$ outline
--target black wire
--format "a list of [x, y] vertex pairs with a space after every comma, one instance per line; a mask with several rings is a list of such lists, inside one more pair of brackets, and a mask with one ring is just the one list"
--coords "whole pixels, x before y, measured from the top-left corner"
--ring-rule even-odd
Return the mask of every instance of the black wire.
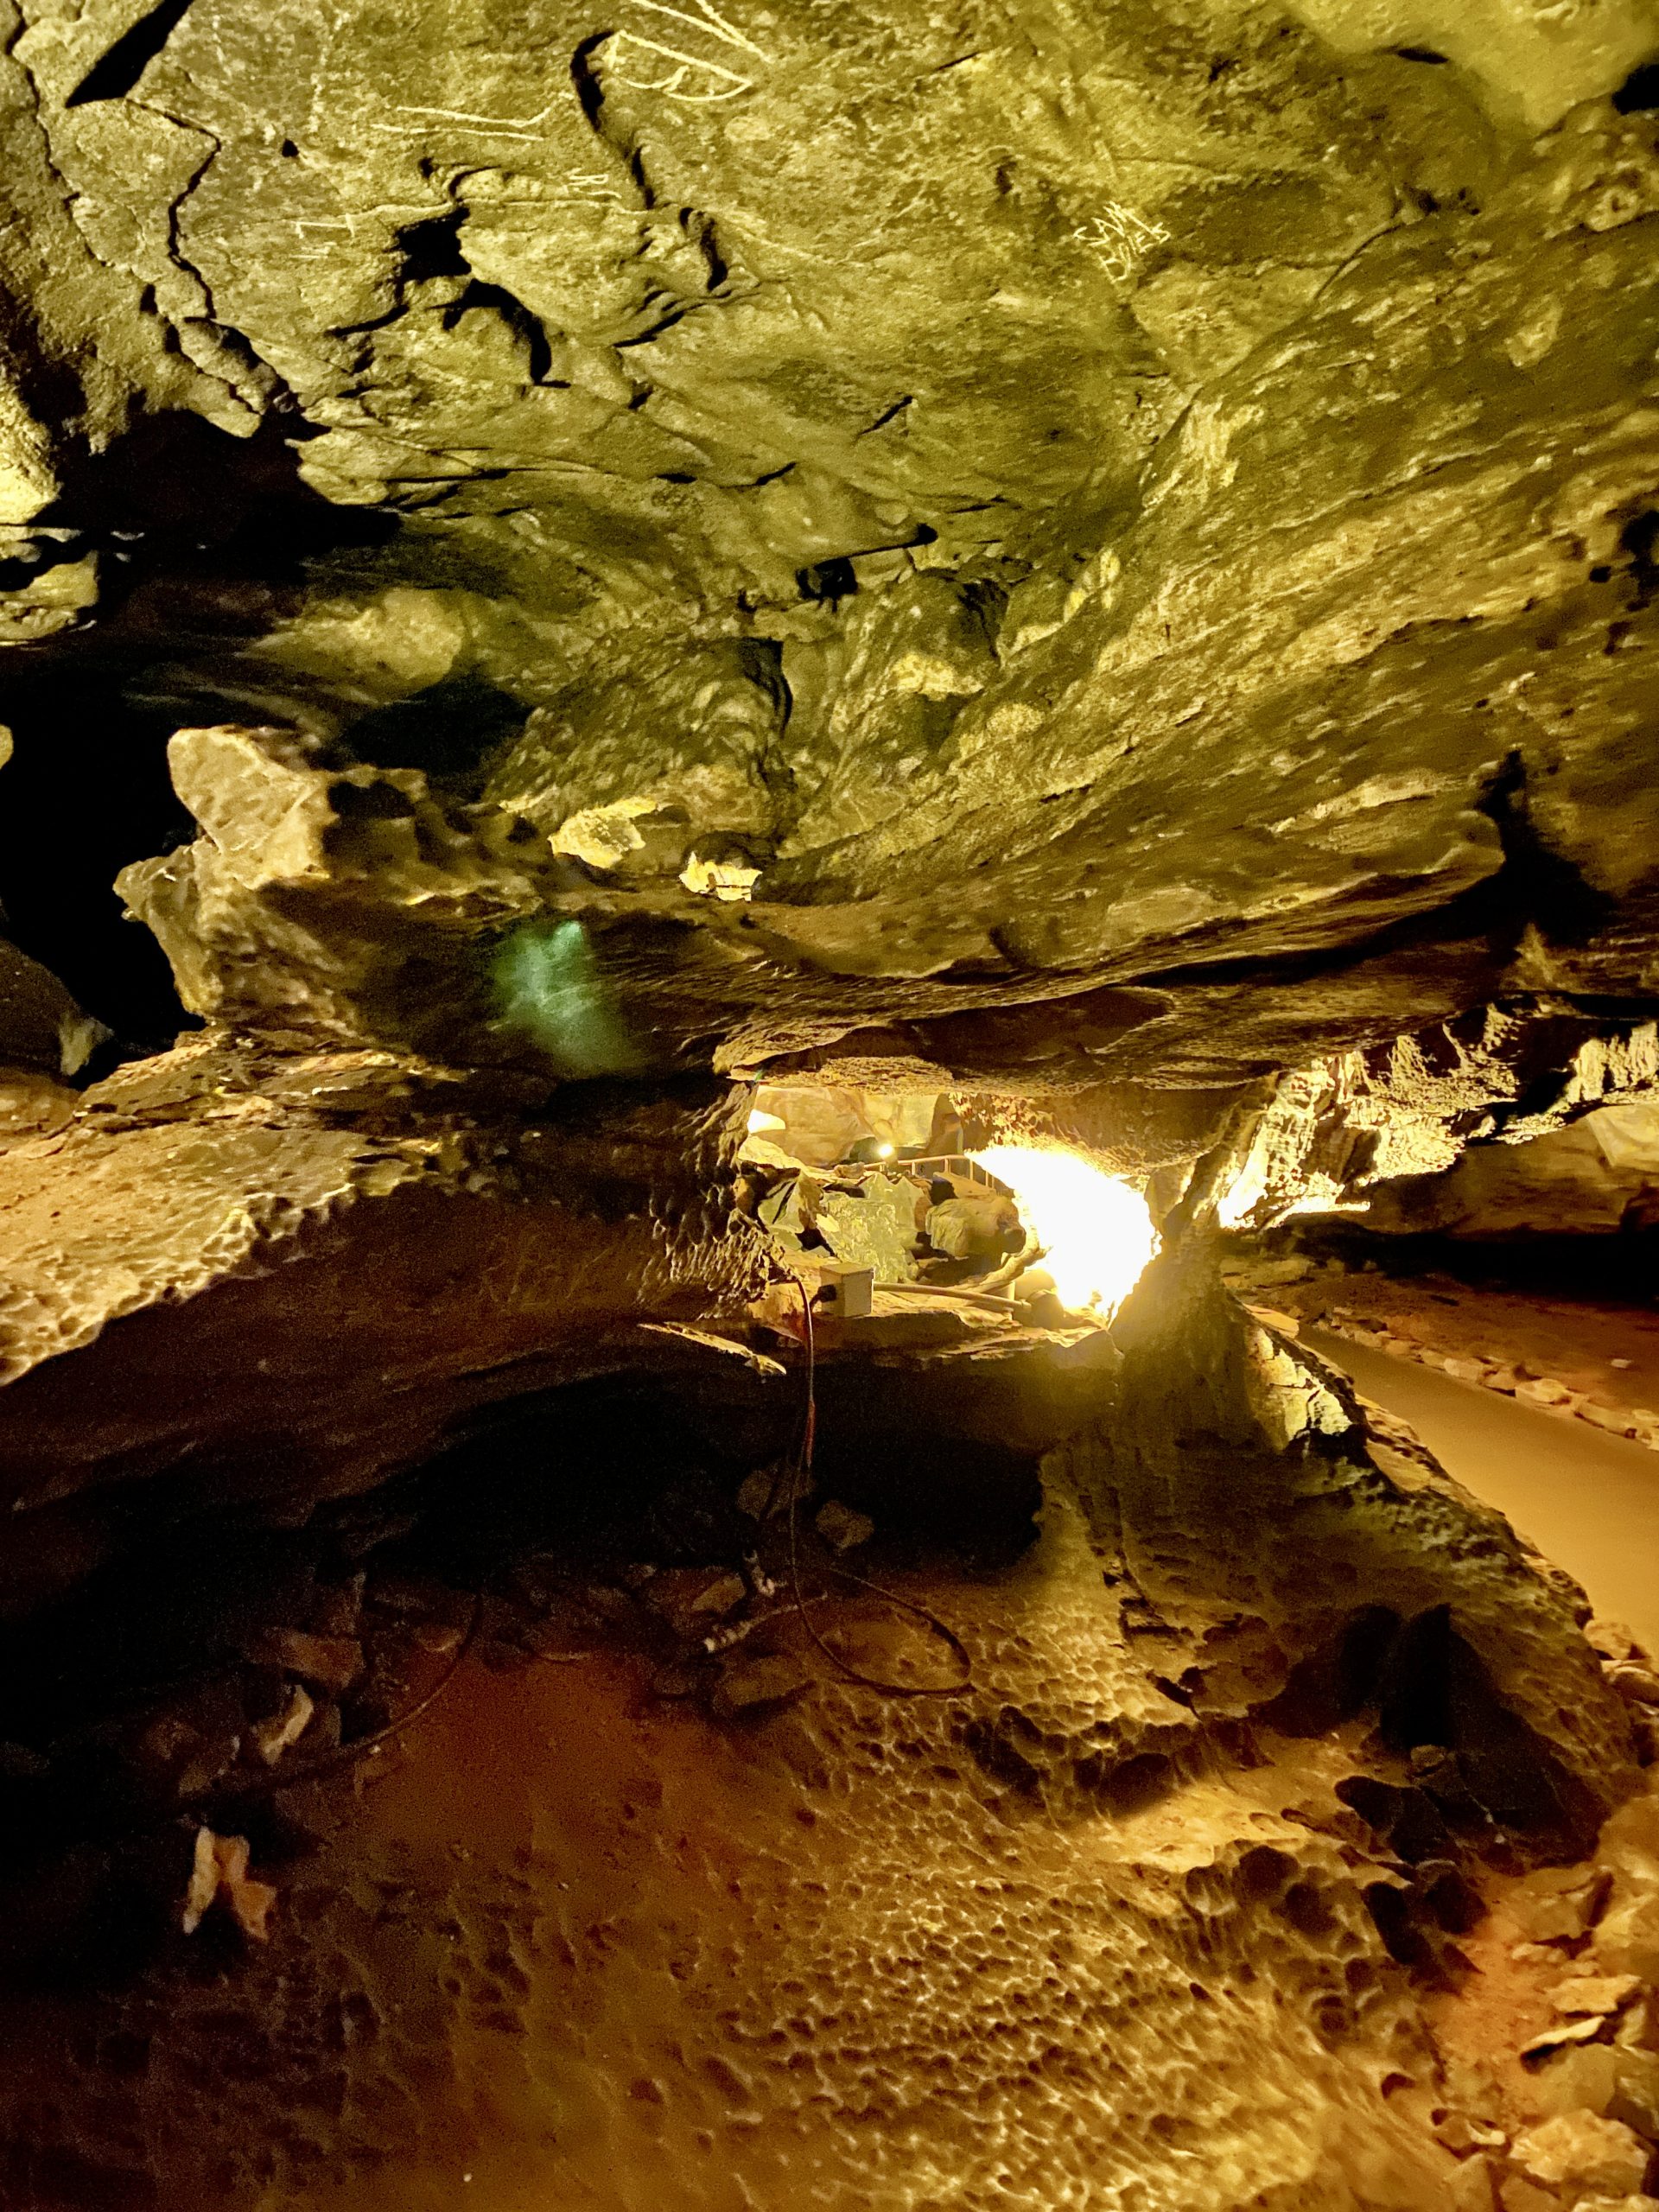
[[270, 1795], [346, 1769], [374, 1750], [401, 1733], [433, 1707], [451, 1685], [476, 1639], [484, 1616], [483, 1592], [474, 1592], [471, 1618], [457, 1648], [436, 1681], [416, 1700], [379, 1729], [300, 1765], [284, 1764], [272, 1768], [267, 1775], [249, 1777], [227, 1786], [220, 1782], [199, 1794], [201, 1801], [228, 1797], [238, 1800]]
[[932, 1611], [872, 1580], [830, 1562], [828, 1572], [849, 1585], [872, 1592], [886, 1603], [918, 1618], [950, 1648], [962, 1666], [961, 1681], [944, 1685], [908, 1685], [885, 1681], [858, 1669], [825, 1641], [810, 1621], [801, 1586], [798, 1554], [798, 1512], [800, 1497], [810, 1479], [816, 1440], [816, 1343], [810, 1296], [804, 1281], [798, 1276], [794, 1281], [802, 1300], [806, 1352], [804, 1412], [801, 1441], [791, 1474], [788, 1508], [789, 1562], [793, 1599], [802, 1626], [816, 1647], [844, 1677], [888, 1697], [955, 1696], [964, 1693], [972, 1687], [971, 1659], [960, 1637]]

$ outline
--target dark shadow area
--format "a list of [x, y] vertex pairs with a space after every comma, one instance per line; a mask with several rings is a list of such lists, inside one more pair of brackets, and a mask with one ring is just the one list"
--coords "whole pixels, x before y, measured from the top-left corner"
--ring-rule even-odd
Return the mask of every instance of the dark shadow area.
[[343, 546], [382, 544], [397, 531], [396, 518], [372, 509], [337, 507], [305, 483], [299, 471], [299, 448], [319, 433], [280, 404], [245, 437], [237, 437], [190, 412], [175, 411], [144, 416], [101, 452], [81, 451], [67, 465], [60, 497], [41, 520], [51, 527], [79, 529], [100, 540], [127, 536], [147, 556], [213, 549], [219, 570], [291, 584], [301, 581], [300, 562]]
[[1612, 95], [1612, 105], [1621, 113], [1647, 112], [1659, 107], [1659, 60], [1637, 66]]
[[1364, 1713], [1374, 1714], [1379, 1745], [1404, 1765], [1408, 1779], [1397, 1783], [1360, 1775], [1339, 1784], [1337, 1792], [1408, 1864], [1455, 1854], [1454, 1842], [1504, 1853], [1514, 1838], [1568, 1840], [1579, 1850], [1592, 1842], [1599, 1814], [1561, 1764], [1499, 1697], [1482, 1659], [1453, 1626], [1449, 1606], [1437, 1606], [1403, 1622], [1389, 1607], [1362, 1607], [1294, 1668], [1285, 1689], [1257, 1717], [1267, 1725], [1296, 1738], [1319, 1737]]
[[[1581, 1299], [1592, 1304], [1619, 1303], [1651, 1306], [1659, 1297], [1659, 1227], [1635, 1225], [1614, 1234], [1577, 1235], [1531, 1232], [1509, 1238], [1458, 1237], [1435, 1233], [1390, 1236], [1349, 1226], [1301, 1226], [1294, 1235], [1294, 1249], [1312, 1258], [1338, 1258], [1351, 1271], [1372, 1267], [1391, 1277], [1410, 1280], [1441, 1275], [1467, 1287], [1523, 1292], [1544, 1298]], [[1263, 1251], [1275, 1249], [1278, 1240], [1263, 1240]]]
[[444, 680], [405, 700], [376, 709], [350, 724], [343, 734], [343, 747], [356, 760], [376, 766], [423, 771], [433, 783], [466, 797], [474, 794], [488, 759], [522, 729], [529, 709], [510, 694], [480, 677], [469, 675]]
[[188, 10], [192, 0], [159, 0], [159, 3], [142, 15], [92, 67], [64, 102], [67, 109], [97, 101], [121, 99], [134, 91], [149, 63], [157, 56]]
[[177, 718], [162, 711], [134, 709], [123, 700], [118, 672], [91, 664], [78, 666], [61, 661], [0, 677], [0, 719], [14, 731], [15, 753], [0, 776], [0, 895], [10, 938], [61, 980], [79, 1002], [129, 1046], [162, 1050], [192, 1020], [179, 1001], [168, 962], [151, 932], [127, 917], [112, 883], [122, 867], [191, 840], [195, 825], [170, 787], [165, 750]]
[[1388, 1749], [1409, 1758], [1426, 1793], [1452, 1826], [1485, 1825], [1528, 1835], [1561, 1829], [1583, 1850], [1593, 1844], [1599, 1814], [1552, 1753], [1497, 1694], [1484, 1662], [1452, 1624], [1451, 1608], [1442, 1605], [1407, 1623], [1389, 1649], [1378, 1682], [1378, 1726]]
[[[147, 673], [159, 667], [202, 670], [200, 721], [214, 718], [211, 665], [298, 608], [308, 563], [345, 548], [383, 545], [397, 531], [392, 517], [333, 506], [302, 483], [292, 424], [274, 416], [242, 441], [187, 413], [145, 417], [102, 454], [83, 456], [46, 524], [85, 534], [70, 546], [100, 553], [99, 618], [88, 630], [7, 653], [0, 676], [0, 721], [14, 734], [14, 755], [0, 774], [0, 902], [13, 940], [54, 973], [117, 1037], [92, 1071], [128, 1051], [162, 1049], [188, 1024], [160, 948], [141, 925], [126, 919], [112, 883], [121, 868], [188, 842], [195, 827], [171, 789], [166, 742], [185, 715], [145, 699]], [[246, 715], [232, 695], [221, 711]]]
[[[877, 1447], [826, 1408], [815, 1486], [800, 1498], [791, 1538], [787, 1499], [802, 1402], [789, 1388], [699, 1389], [699, 1380], [634, 1372], [533, 1395], [489, 1413], [429, 1462], [362, 1496], [322, 1503], [303, 1526], [271, 1525], [214, 1502], [181, 1466], [178, 1480], [140, 1486], [114, 1503], [104, 1559], [54, 1600], [0, 1621], [0, 1883], [10, 1890], [91, 1846], [132, 1871], [126, 1842], [191, 1815], [245, 1832], [276, 1784], [254, 1752], [255, 1738], [318, 1651], [348, 1655], [340, 1680], [312, 1675], [312, 1697], [329, 1721], [321, 1756], [339, 1764], [410, 1710], [469, 1619], [497, 1655], [539, 1656], [547, 1608], [575, 1623], [582, 1643], [610, 1642], [670, 1669], [702, 1667], [704, 1694], [719, 1668], [721, 1613], [683, 1615], [664, 1591], [713, 1579], [757, 1609], [757, 1626], [796, 1627], [795, 1574], [810, 1606], [842, 1608], [849, 1599], [816, 1516], [831, 1499], [877, 1522], [849, 1564], [880, 1582], [910, 1565], [950, 1560], [971, 1571], [1004, 1564], [1032, 1542], [1040, 1494], [1035, 1458], [957, 1438], [899, 1435]], [[1126, 1802], [1164, 1784], [1162, 1767], [1107, 1778]], [[93, 1942], [103, 1908], [76, 1892], [63, 1910]], [[427, 1627], [449, 1625], [449, 1644], [407, 1645], [411, 1610]], [[53, 1942], [54, 1967], [74, 1955], [79, 1936]], [[38, 1948], [31, 1940], [10, 1961], [24, 1967]], [[838, 1611], [812, 1616], [833, 1630]]]

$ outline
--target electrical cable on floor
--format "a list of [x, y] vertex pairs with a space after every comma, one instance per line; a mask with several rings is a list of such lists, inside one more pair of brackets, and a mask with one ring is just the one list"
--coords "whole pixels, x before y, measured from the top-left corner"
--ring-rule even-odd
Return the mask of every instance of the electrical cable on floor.
[[971, 1659], [960, 1637], [932, 1611], [880, 1584], [830, 1562], [828, 1572], [849, 1585], [870, 1592], [887, 1604], [915, 1617], [950, 1649], [961, 1666], [961, 1680], [944, 1685], [911, 1685], [884, 1681], [855, 1667], [829, 1644], [810, 1621], [801, 1586], [798, 1554], [798, 1511], [801, 1495], [810, 1477], [816, 1439], [816, 1344], [810, 1294], [803, 1280], [793, 1278], [802, 1300], [806, 1356], [804, 1419], [799, 1447], [789, 1469], [788, 1532], [790, 1575], [794, 1604], [803, 1628], [820, 1653], [846, 1678], [888, 1697], [950, 1696], [962, 1694], [972, 1687]]
[[484, 1615], [483, 1592], [474, 1593], [470, 1620], [453, 1655], [435, 1683], [412, 1704], [378, 1729], [301, 1765], [279, 1764], [263, 1776], [252, 1776], [228, 1787], [219, 1783], [200, 1794], [204, 1800], [224, 1796], [238, 1799], [273, 1794], [346, 1769], [401, 1733], [429, 1710], [450, 1687], [477, 1637]]

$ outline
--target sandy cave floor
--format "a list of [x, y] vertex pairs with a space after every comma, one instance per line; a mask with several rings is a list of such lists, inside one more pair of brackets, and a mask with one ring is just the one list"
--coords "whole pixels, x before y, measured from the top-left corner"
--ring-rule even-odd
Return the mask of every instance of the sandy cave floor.
[[[996, 1573], [912, 1579], [906, 1586], [949, 1611], [976, 1656], [976, 1718], [1020, 1715], [1011, 1752], [965, 1755], [962, 1710], [941, 1700], [896, 1704], [821, 1677], [798, 1700], [732, 1726], [652, 1693], [649, 1667], [607, 1650], [557, 1654], [499, 1672], [468, 1659], [448, 1697], [359, 1775], [290, 1792], [286, 1850], [256, 1849], [279, 1896], [268, 1943], [245, 1947], [219, 1914], [190, 1940], [175, 1935], [112, 1986], [10, 1996], [0, 2013], [0, 2202], [35, 2212], [156, 2207], [156, 2212], [785, 2212], [785, 2208], [1122, 2207], [1126, 2212], [1440, 2206], [1453, 2165], [1428, 2133], [1439, 2092], [1415, 1997], [1370, 1923], [1337, 1836], [1313, 1832], [1308, 1813], [1353, 1827], [1331, 1791], [1355, 1754], [1339, 1738], [1274, 1745], [1199, 1774], [1138, 1808], [1018, 1778], [1018, 1759], [1146, 1728], [1159, 1701], [1100, 1599], [1099, 1573], [1072, 1510], [1052, 1499], [1038, 1548]], [[884, 1672], [915, 1653], [913, 1631], [855, 1610], [837, 1632]]]
[[[648, 1661], [543, 1634], [538, 1659], [467, 1658], [448, 1694], [392, 1746], [346, 1776], [288, 1792], [277, 1823], [255, 1827], [257, 1861], [279, 1893], [268, 1942], [245, 1945], [222, 1914], [88, 1988], [11, 1993], [0, 2006], [0, 2202], [19, 2212], [768, 2212], [1024, 2206], [1151, 2212], [1380, 2212], [1451, 2205], [1464, 2171], [1432, 2135], [1452, 2101], [1518, 2128], [1541, 2112], [1528, 2076], [1484, 2062], [1548, 2020], [1553, 1953], [1516, 1966], [1508, 1907], [1476, 1935], [1486, 1973], [1432, 2006], [1385, 1950], [1361, 1901], [1363, 1830], [1332, 1793], [1361, 1758], [1357, 1726], [1295, 1743], [1268, 1732], [1146, 1802], [1092, 1801], [1061, 1783], [1079, 1751], [1155, 1726], [1158, 1700], [1109, 1608], [1074, 1507], [1051, 1494], [1037, 1548], [1004, 1569], [910, 1575], [906, 1591], [948, 1613], [976, 1656], [970, 1723], [1003, 1728], [1001, 1752], [969, 1756], [958, 1702], [888, 1702], [820, 1672], [800, 1697], [727, 1726], [661, 1688]], [[883, 1674], [935, 1659], [893, 1616], [854, 1604], [835, 1624], [841, 1645]], [[1491, 1882], [1500, 1904], [1541, 1878]]]
[[[1387, 1854], [1338, 1789], [1377, 1757], [1366, 1720], [1294, 1739], [1257, 1719], [1169, 1763], [1161, 1753], [1188, 1726], [1106, 1578], [1069, 1482], [1048, 1471], [1038, 1542], [1006, 1563], [888, 1562], [882, 1578], [953, 1625], [974, 1659], [967, 1697], [891, 1700], [838, 1678], [785, 1618], [757, 1662], [784, 1666], [789, 1693], [721, 1719], [656, 1660], [556, 1603], [520, 1646], [483, 1637], [433, 1709], [354, 1770], [285, 1789], [247, 1822], [257, 1872], [277, 1892], [267, 1942], [247, 1942], [220, 1910], [187, 1938], [175, 1916], [91, 1964], [78, 1986], [54, 1972], [0, 1994], [0, 2204], [8, 2212], [1444, 2212], [1478, 2188], [1469, 2126], [1508, 2140], [1548, 2115], [1550, 2088], [1516, 2063], [1520, 2044], [1545, 2026], [1570, 1953], [1527, 1941], [1529, 1905], [1554, 1877], [1471, 1868], [1488, 1914], [1443, 1945], [1441, 1986], [1393, 1957], [1364, 1895]], [[842, 1599], [817, 1617], [839, 1649], [884, 1679], [938, 1680], [938, 1643], [873, 1600]], [[76, 1884], [96, 1888], [124, 1848], [71, 1851], [10, 1908], [21, 1921], [74, 1916]], [[181, 1890], [191, 1840], [188, 1818], [147, 1841], [149, 1904]], [[1471, 1390], [1479, 1411], [1609, 1450], [1618, 1441]], [[1384, 1404], [1393, 1375], [1457, 1391], [1446, 1377], [1368, 1355], [1352, 1369]]]

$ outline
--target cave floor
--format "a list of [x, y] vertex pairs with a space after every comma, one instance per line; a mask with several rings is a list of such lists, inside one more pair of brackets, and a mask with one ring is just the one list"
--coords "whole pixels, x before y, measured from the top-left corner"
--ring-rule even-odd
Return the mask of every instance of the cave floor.
[[[1408, 1361], [1313, 1330], [1306, 1336], [1312, 1347], [1350, 1373], [1370, 1398], [1410, 1423], [1451, 1474], [1507, 1516], [1522, 1534], [1583, 1585], [1598, 1611], [1625, 1624], [1649, 1651], [1659, 1647], [1659, 1458], [1644, 1446]], [[1611, 1342], [1640, 1342], [1645, 1332], [1635, 1326]]]
[[[474, 1655], [432, 1710], [354, 1774], [286, 1792], [287, 1853], [255, 1859], [280, 1893], [268, 1942], [245, 1945], [221, 1913], [101, 1986], [11, 1994], [0, 2007], [0, 2201], [36, 2212], [786, 2212], [786, 2208], [1102, 2207], [1190, 2212], [1257, 2203], [1313, 2212], [1443, 2205], [1452, 2165], [1429, 2133], [1438, 2090], [1418, 1993], [1385, 1951], [1361, 1898], [1364, 1859], [1317, 1827], [1357, 1751], [1342, 1732], [1205, 1762], [1141, 1803], [1077, 1786], [1091, 1757], [1152, 1739], [1160, 1701], [1109, 1606], [1074, 1510], [1051, 1497], [1038, 1546], [1005, 1570], [913, 1576], [906, 1587], [951, 1618], [976, 1656], [971, 1699], [889, 1701], [825, 1675], [798, 1698], [731, 1725], [652, 1693], [647, 1662], [602, 1649], [493, 1671]], [[868, 1665], [891, 1672], [907, 1632], [870, 1615], [837, 1626]]]
[[1523, 1376], [1554, 1377], [1571, 1393], [1611, 1408], [1659, 1408], [1659, 1309], [1624, 1299], [1548, 1295], [1537, 1289], [1459, 1281], [1442, 1272], [1426, 1276], [1351, 1269], [1313, 1274], [1301, 1281], [1272, 1287], [1260, 1295], [1311, 1325], [1338, 1313], [1443, 1355], [1482, 1358], [1512, 1367]]

